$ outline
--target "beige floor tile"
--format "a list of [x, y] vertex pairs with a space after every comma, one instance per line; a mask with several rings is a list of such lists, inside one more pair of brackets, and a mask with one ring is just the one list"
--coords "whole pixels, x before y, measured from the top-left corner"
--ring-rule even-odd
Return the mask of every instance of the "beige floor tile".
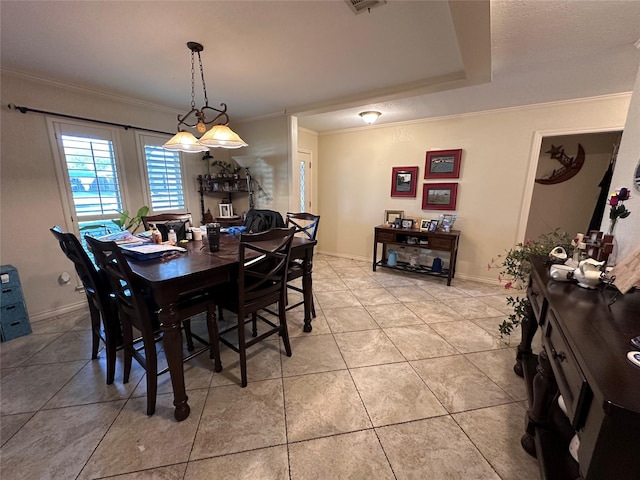
[[122, 355], [118, 355], [116, 363], [116, 374], [114, 384], [106, 385], [106, 360], [103, 356], [98, 359], [89, 361], [75, 376], [46, 403], [43, 408], [48, 409], [116, 400], [129, 398], [144, 375], [144, 370], [134, 360], [128, 384], [122, 383], [123, 370]]
[[329, 371], [334, 370], [346, 369], [346, 365], [333, 336], [334, 335], [318, 335], [314, 336], [303, 336], [290, 339], [292, 351], [292, 357], [282, 356], [282, 369], [284, 377]]
[[372, 277], [385, 288], [416, 285], [416, 280], [409, 276], [398, 273], [382, 268], [378, 268], [376, 272], [372, 272]]
[[470, 362], [461, 355], [416, 361], [411, 364], [445, 408], [451, 413], [514, 402], [509, 396]]
[[319, 277], [317, 279], [314, 273], [313, 283], [313, 287], [314, 295], [316, 295], [320, 292], [329, 292], [344, 291], [348, 290], [348, 288], [344, 281], [336, 277], [335, 274], [333, 276], [325, 278]]
[[11, 374], [2, 378], [2, 387], [0, 391], [1, 404], [0, 409], [0, 414], [4, 415], [18, 413], [33, 412], [41, 408], [78, 372], [90, 361], [83, 361], [21, 367], [16, 368]]
[[357, 307], [349, 307], [345, 308], [324, 310], [324, 315], [328, 325], [333, 333], [339, 333], [344, 332], [366, 330], [380, 328], [364, 307], [359, 306]]
[[469, 439], [450, 417], [446, 416], [401, 424], [377, 428], [377, 434], [398, 480], [415, 479], [451, 479], [500, 480], [498, 476]]
[[385, 328], [384, 331], [393, 343], [400, 351], [407, 360], [415, 360], [456, 354], [458, 351], [432, 329], [429, 325], [422, 324], [420, 325], [413, 325], [391, 328]]
[[357, 432], [312, 440], [291, 444], [289, 448], [289, 454], [291, 466], [291, 480], [319, 480], [334, 479], [391, 480], [395, 478], [378, 440], [373, 430], [365, 430]]
[[461, 427], [503, 480], [537, 479], [539, 475], [538, 463], [536, 459], [528, 455], [520, 445], [520, 438], [524, 432], [524, 422], [525, 410], [518, 404], [508, 404], [455, 414], [453, 418]]
[[381, 305], [374, 305], [366, 306], [366, 309], [380, 327], [384, 328], [388, 328], [409, 325], [423, 324], [424, 322], [410, 310], [402, 304], [393, 303], [395, 304]]
[[421, 419], [448, 414], [425, 384], [407, 362], [352, 369], [351, 374], [373, 424], [375, 427]]
[[320, 291], [316, 290], [315, 294], [318, 304], [316, 308], [319, 306], [322, 310], [357, 306], [361, 305], [357, 298], [353, 294], [353, 293], [347, 290], [343, 291]]
[[9, 439], [35, 414], [31, 413], [23, 413], [25, 414], [6, 415], [0, 417], [0, 446], [4, 445]]
[[334, 335], [337, 344], [348, 367], [351, 368], [403, 361], [406, 360], [383, 331], [379, 329], [354, 332], [347, 332]]
[[332, 333], [330, 329], [323, 312], [318, 306], [316, 301], [316, 318], [311, 317], [312, 332], [303, 332], [304, 322], [304, 311], [303, 306], [300, 306], [287, 312], [287, 319], [289, 338], [310, 335], [320, 335]]
[[[84, 325], [84, 318], [79, 319], [77, 314], [72, 315], [67, 314], [60, 316], [38, 321], [31, 322], [32, 334], [63, 333], [73, 329], [80, 322]], [[89, 316], [88, 310], [83, 310], [83, 315]], [[87, 320], [87, 328], [91, 328], [89, 323]]]
[[122, 408], [124, 401], [116, 401], [37, 412], [1, 449], [2, 460], [0, 470], [0, 477], [4, 479], [52, 479], [75, 478], [81, 470]]
[[[83, 360], [90, 360], [92, 355], [91, 348], [91, 342], [92, 332], [88, 330], [82, 331], [70, 331], [63, 334], [23, 363], [22, 366], [45, 364], [60, 362]], [[100, 347], [101, 349], [105, 346], [101, 343]]]
[[398, 300], [384, 288], [375, 288], [371, 289], [365, 289], [351, 290], [353, 294], [363, 306], [375, 305], [396, 304]]
[[[154, 468], [147, 470], [127, 474], [112, 476], [108, 476], [109, 480], [183, 480], [185, 477], [185, 472], [187, 468], [187, 463], [183, 463], [179, 464], [164, 467]], [[195, 480], [195, 477], [190, 477], [194, 480]]]
[[505, 295], [492, 295], [488, 296], [484, 296], [478, 297], [479, 300], [506, 315], [513, 313], [514, 309], [512, 306], [508, 305], [506, 300], [507, 296]]
[[345, 370], [293, 377], [284, 379], [285, 404], [288, 442], [293, 442], [360, 430], [373, 427], [349, 373]]
[[[471, 321], [480, 327], [495, 338], [500, 338], [499, 324], [500, 326], [503, 321], [507, 319], [507, 315], [501, 315], [503, 316], [477, 319], [471, 319]], [[515, 346], [520, 342], [520, 338], [519, 332], [514, 336], [512, 333], [511, 337], [515, 339], [517, 336], [517, 341], [512, 342]], [[507, 344], [509, 339], [510, 338], [505, 338], [507, 339], [503, 339]]]
[[440, 280], [438, 283], [425, 281], [418, 283], [419, 287], [439, 300], [447, 299], [468, 297], [469, 295], [465, 292], [455, 287], [456, 280], [455, 279], [451, 286], [448, 286]]
[[473, 318], [482, 318], [499, 316], [503, 313], [491, 307], [477, 298], [466, 297], [450, 298], [440, 298], [443, 302], [459, 313], [464, 317], [468, 319]]
[[388, 291], [401, 302], [406, 303], [427, 302], [435, 300], [434, 296], [430, 294], [423, 289], [416, 285], [410, 285], [412, 286], [389, 287]]
[[[249, 383], [265, 380], [281, 378], [282, 374], [281, 361], [281, 356], [287, 355], [281, 343], [277, 338], [272, 337], [257, 344], [247, 350], [247, 378]], [[234, 384], [239, 386], [241, 382], [240, 365], [239, 354], [227, 347], [221, 344], [221, 354], [222, 372], [213, 372], [210, 387]]]
[[491, 295], [495, 295], [500, 292], [504, 291], [504, 286], [497, 283], [484, 283], [475, 281], [458, 279], [456, 282], [456, 287], [471, 296], [476, 297], [481, 297]]
[[351, 290], [369, 289], [376, 288], [383, 288], [383, 286], [370, 275], [364, 273], [361, 277], [352, 277], [343, 279], [348, 288]]
[[146, 416], [146, 398], [142, 397], [129, 399], [124, 408], [106, 434], [77, 479], [82, 480], [110, 475], [127, 473], [185, 462], [187, 461], [192, 447], [207, 394], [206, 389], [189, 392], [190, 417], [179, 423], [174, 418], [173, 394], [157, 395], [156, 411], [153, 416]]
[[471, 321], [467, 320], [461, 320], [459, 321], [429, 324], [435, 331], [450, 344], [463, 353], [504, 348], [504, 343], [491, 335]]
[[36, 334], [32, 334], [20, 337], [1, 343], [0, 344], [0, 367], [3, 369], [20, 366], [31, 357], [36, 354], [63, 334], [62, 333]]
[[527, 392], [524, 379], [515, 374], [513, 368], [516, 357], [516, 348], [508, 348], [484, 352], [470, 353], [464, 356], [514, 399], [518, 401], [527, 399]]
[[459, 313], [436, 299], [431, 301], [428, 301], [405, 303], [406, 308], [407, 307], [427, 324], [434, 323], [460, 320], [464, 318]]
[[289, 470], [287, 449], [285, 445], [266, 448], [201, 460], [189, 462], [184, 479], [195, 480], [227, 479], [242, 480], [284, 480], [289, 478]]
[[360, 267], [360, 262], [356, 260], [345, 258], [331, 256], [327, 256], [326, 259], [327, 263], [333, 268], [336, 269], [354, 267]]
[[367, 277], [370, 275], [366, 272], [359, 266], [351, 266], [349, 267], [334, 267], [334, 270], [338, 277], [344, 280], [348, 284], [350, 279], [355, 278]]
[[244, 389], [237, 385], [216, 387], [209, 390], [209, 393], [189, 460], [197, 460], [209, 457], [286, 444], [286, 435], [282, 379], [251, 382]]

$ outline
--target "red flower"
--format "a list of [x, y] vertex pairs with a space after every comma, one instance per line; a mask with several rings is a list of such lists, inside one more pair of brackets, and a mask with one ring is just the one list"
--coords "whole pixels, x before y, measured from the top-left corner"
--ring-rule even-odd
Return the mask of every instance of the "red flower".
[[487, 264], [487, 268], [489, 271], [492, 267], [491, 266], [491, 264]]
[[505, 289], [510, 289], [512, 287], [513, 283], [511, 282], [507, 282], [505, 285]]
[[619, 202], [619, 200], [618, 196], [615, 195], [610, 198], [609, 203], [612, 206], [617, 206]]
[[502, 281], [502, 277], [500, 274], [498, 277], [499, 283], [503, 282]]

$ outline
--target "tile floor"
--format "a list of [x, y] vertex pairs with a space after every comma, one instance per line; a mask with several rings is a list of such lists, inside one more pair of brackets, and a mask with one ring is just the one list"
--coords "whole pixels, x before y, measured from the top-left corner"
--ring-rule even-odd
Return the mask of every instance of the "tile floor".
[[119, 358], [114, 385], [105, 385], [104, 351], [92, 362], [86, 310], [33, 323], [33, 334], [0, 344], [1, 479], [211, 479], [474, 479], [526, 480], [539, 478], [536, 461], [523, 451], [519, 443], [524, 423], [526, 393], [523, 380], [512, 373], [518, 334], [508, 346], [497, 337], [497, 325], [506, 314], [505, 293], [500, 287], [455, 279], [450, 287], [440, 278], [408, 276], [382, 269], [372, 272], [368, 263], [317, 254], [314, 265], [314, 291], [317, 314], [311, 334], [303, 334], [301, 307], [288, 314], [293, 356], [286, 358], [277, 338], [254, 347], [249, 355], [249, 387], [240, 389], [237, 354], [223, 347], [223, 372], [215, 374], [205, 354], [184, 365], [191, 415], [179, 424], [173, 418], [171, 386], [167, 375], [161, 376], [155, 416], [146, 416], [144, 371], [135, 366], [128, 384], [122, 384], [122, 365]]

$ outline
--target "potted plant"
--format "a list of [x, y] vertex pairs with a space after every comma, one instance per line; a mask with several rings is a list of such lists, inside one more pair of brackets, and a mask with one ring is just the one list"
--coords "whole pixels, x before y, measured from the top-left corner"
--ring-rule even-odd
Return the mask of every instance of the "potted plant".
[[227, 178], [227, 176], [238, 179], [238, 175], [241, 170], [241, 167], [234, 167], [231, 163], [220, 160], [214, 160], [211, 164], [211, 166], [216, 166], [220, 168], [220, 172], [218, 174], [218, 178]]
[[[531, 255], [538, 255], [547, 256], [552, 249], [560, 245], [569, 252], [572, 239], [570, 235], [556, 229], [551, 232], [541, 236], [536, 240], [527, 240], [523, 243], [518, 243], [512, 248], [492, 259], [488, 265], [488, 269], [499, 268], [498, 278], [500, 282], [506, 279], [505, 289], [513, 289], [522, 291], [527, 288], [531, 267], [529, 259]], [[521, 295], [508, 296], [506, 300], [508, 305], [513, 308], [513, 312], [499, 326], [500, 338], [511, 335], [513, 331], [522, 321], [530, 305], [525, 292]]]

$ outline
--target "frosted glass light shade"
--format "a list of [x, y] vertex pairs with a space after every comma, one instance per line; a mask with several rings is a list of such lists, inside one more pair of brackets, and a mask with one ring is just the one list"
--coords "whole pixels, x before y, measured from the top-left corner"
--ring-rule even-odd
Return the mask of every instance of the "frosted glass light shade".
[[359, 114], [365, 123], [366, 123], [370, 125], [374, 123], [378, 118], [381, 114], [381, 112], [375, 111], [365, 111], [367, 112], [362, 112]]
[[209, 147], [216, 148], [220, 147], [230, 149], [234, 149], [249, 146], [241, 138], [226, 125], [215, 125], [199, 139], [200, 143]]
[[198, 152], [204, 152], [208, 151], [208, 147], [201, 144], [199, 142], [194, 135], [189, 132], [184, 131], [180, 131], [173, 137], [163, 145], [164, 149], [189, 153]]

